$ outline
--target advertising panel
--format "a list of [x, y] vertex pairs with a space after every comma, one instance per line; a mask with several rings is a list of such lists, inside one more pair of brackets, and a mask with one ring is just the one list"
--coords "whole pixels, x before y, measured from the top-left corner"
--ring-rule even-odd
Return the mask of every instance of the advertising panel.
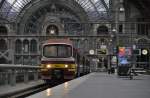
[[131, 47], [119, 47], [118, 51], [119, 49], [118, 54], [118, 63], [121, 67], [123, 65], [130, 64], [131, 63], [131, 59], [132, 51]]

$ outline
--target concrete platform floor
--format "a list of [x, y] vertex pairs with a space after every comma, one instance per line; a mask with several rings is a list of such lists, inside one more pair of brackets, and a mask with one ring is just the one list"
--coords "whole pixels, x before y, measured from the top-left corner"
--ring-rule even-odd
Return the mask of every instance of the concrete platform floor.
[[135, 76], [133, 80], [131, 80], [128, 78], [119, 78], [115, 75], [110, 75], [106, 73], [92, 73], [90, 74], [82, 77], [65, 83], [61, 85], [51, 88], [31, 96], [27, 97], [28, 98], [150, 98], [150, 76], [146, 75], [143, 75]]

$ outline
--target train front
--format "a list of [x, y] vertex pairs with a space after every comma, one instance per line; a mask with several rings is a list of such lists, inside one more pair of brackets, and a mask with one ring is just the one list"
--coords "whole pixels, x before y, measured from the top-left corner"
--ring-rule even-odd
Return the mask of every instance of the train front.
[[42, 79], [47, 80], [45, 81], [54, 80], [58, 80], [63, 79], [68, 80], [73, 79], [76, 75], [76, 69], [77, 67], [75, 63], [75, 59], [73, 57], [73, 49], [72, 45], [66, 44], [56, 44], [56, 43], [54, 44], [50, 43], [52, 44], [47, 44], [43, 45], [43, 50], [41, 62], [42, 71], [41, 73]]

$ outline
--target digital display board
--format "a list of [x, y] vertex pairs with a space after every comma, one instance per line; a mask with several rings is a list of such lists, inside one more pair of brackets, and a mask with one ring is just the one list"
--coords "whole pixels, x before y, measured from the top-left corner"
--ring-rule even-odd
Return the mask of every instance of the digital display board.
[[118, 52], [118, 64], [121, 65], [125, 65], [130, 63], [131, 61], [132, 50], [131, 47], [119, 47]]

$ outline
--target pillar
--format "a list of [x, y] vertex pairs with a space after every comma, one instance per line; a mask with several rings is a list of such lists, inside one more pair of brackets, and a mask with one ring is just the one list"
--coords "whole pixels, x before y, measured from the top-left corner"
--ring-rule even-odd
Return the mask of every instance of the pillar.
[[28, 70], [24, 70], [24, 83], [28, 83], [29, 79], [29, 71]]
[[11, 70], [10, 80], [8, 81], [10, 81], [10, 85], [14, 86], [15, 84], [16, 86], [16, 77], [17, 75], [16, 70]]
[[34, 81], [37, 81], [38, 79], [38, 74], [39, 76], [38, 71], [38, 69], [34, 71]]

